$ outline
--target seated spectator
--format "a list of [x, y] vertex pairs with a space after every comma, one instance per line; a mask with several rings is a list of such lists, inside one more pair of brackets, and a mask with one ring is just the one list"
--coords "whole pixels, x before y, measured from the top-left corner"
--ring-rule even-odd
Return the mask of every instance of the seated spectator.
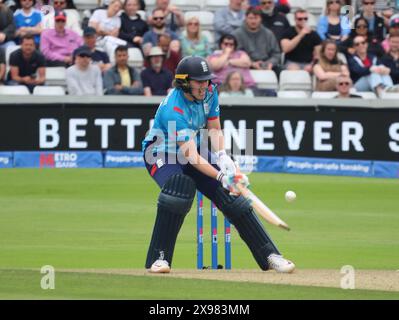
[[381, 44], [383, 48], [386, 53], [390, 51], [389, 42], [389, 37], [391, 33], [394, 33], [399, 32], [399, 14], [398, 16], [390, 20], [389, 31], [389, 33], [386, 38]]
[[245, 11], [243, 8], [244, 0], [229, 0], [229, 6], [226, 8], [219, 9], [215, 12], [214, 19], [215, 42], [219, 42], [220, 38], [224, 35], [228, 34], [232, 34], [235, 30], [241, 27], [244, 21], [245, 17]]
[[186, 23], [186, 29], [181, 36], [180, 39], [182, 51], [182, 57], [193, 55], [199, 56], [205, 58], [211, 53], [211, 45], [209, 42], [207, 37], [202, 34], [200, 26], [200, 20], [196, 17], [191, 17]]
[[144, 55], [147, 55], [152, 47], [158, 45], [159, 36], [162, 34], [168, 34], [172, 41], [171, 45], [172, 45], [174, 51], [180, 51], [180, 44], [177, 34], [167, 27], [165, 21], [165, 12], [161, 9], [154, 9], [152, 16], [153, 24], [149, 31], [146, 32], [143, 37], [143, 49]]
[[349, 71], [347, 67], [343, 62], [339, 60], [338, 55], [338, 48], [336, 42], [333, 40], [327, 40], [322, 43], [319, 59], [317, 63], [313, 68], [313, 72], [316, 77], [316, 91], [334, 91], [336, 86], [336, 78], [340, 75], [349, 76]]
[[221, 85], [220, 93], [219, 97], [223, 98], [226, 97], [246, 97], [250, 98], [254, 97], [254, 94], [251, 89], [247, 88], [245, 86], [243, 77], [241, 73], [237, 71], [231, 71], [227, 76], [222, 86]]
[[276, 38], [279, 44], [283, 34], [286, 29], [290, 27], [290, 25], [287, 19], [284, 14], [279, 11], [274, 0], [261, 0], [260, 2], [262, 13], [262, 22], [263, 26], [272, 31]]
[[277, 69], [281, 59], [281, 51], [276, 38], [273, 33], [262, 25], [261, 11], [251, 6], [246, 12], [245, 20], [242, 26], [232, 33], [236, 37], [238, 44], [237, 48], [243, 50], [248, 53], [249, 56], [252, 61], [251, 68], [259, 70], [263, 69], [268, 70]]
[[104, 74], [104, 87], [106, 95], [143, 95], [143, 90], [140, 75], [136, 69], [132, 67], [128, 66], [128, 47], [120, 46], [115, 49], [115, 65]]
[[354, 24], [354, 28], [351, 33], [348, 39], [343, 42], [339, 45], [340, 51], [348, 55], [354, 54], [355, 50], [353, 43], [355, 36], [363, 36], [368, 43], [368, 47], [369, 53], [377, 56], [378, 57], [382, 57], [384, 51], [378, 39], [374, 37], [372, 33], [368, 29], [368, 22], [364, 17], [360, 17], [355, 20]]
[[178, 50], [176, 51], [173, 47], [173, 42], [169, 34], [163, 34], [159, 36], [158, 45], [162, 50], [165, 55], [163, 65], [165, 68], [172, 72], [173, 76], [175, 73], [175, 69], [176, 71], [177, 66], [181, 59], [181, 55], [179, 51]]
[[295, 26], [288, 29], [284, 34], [281, 41], [281, 46], [282, 50], [285, 54], [285, 68], [289, 70], [299, 70], [301, 69], [312, 73], [312, 66], [322, 42], [318, 34], [309, 27], [307, 22], [308, 20], [308, 14], [306, 10], [298, 9], [295, 13]]
[[152, 47], [147, 57], [149, 61], [149, 67], [144, 69], [141, 73], [141, 77], [143, 85], [144, 91], [144, 96], [163, 96], [167, 94], [172, 87], [173, 78], [173, 74], [167, 69], [163, 67], [163, 62], [165, 55], [161, 48], [157, 47]]
[[[277, 12], [285, 15], [289, 13], [291, 9], [290, 5], [288, 0], [272, 0], [272, 2], [273, 2]], [[249, 6], [254, 6], [254, 7], [258, 6], [262, 6], [262, 0], [250, 0], [245, 2], [248, 3]]]
[[97, 46], [107, 52], [108, 56], [113, 55], [116, 47], [120, 45], [127, 45], [126, 41], [118, 38], [121, 25], [121, 20], [118, 14], [122, 8], [122, 4], [121, 0], [111, 0], [109, 5], [107, 9], [101, 9], [95, 10], [89, 21], [88, 26], [92, 27], [96, 30], [97, 34]]
[[[92, 64], [98, 65], [100, 69], [102, 73], [103, 73], [112, 67], [108, 56], [106, 52], [96, 49], [96, 44], [97, 38], [95, 29], [91, 27], [88, 27], [84, 29], [83, 33], [83, 37], [84, 45], [88, 47], [91, 51], [92, 54], [91, 57]], [[73, 57], [77, 56], [76, 55], [76, 49], [73, 54]]]
[[41, 12], [33, 8], [37, 0], [19, 0], [18, 7], [14, 14], [14, 20], [16, 27], [16, 32], [17, 42], [20, 43], [21, 38], [25, 35], [30, 34], [34, 35], [35, 44], [39, 47], [40, 39], [40, 35], [42, 31], [42, 16]]
[[389, 45], [390, 49], [388, 53], [384, 56], [383, 56], [381, 60], [383, 64], [391, 70], [390, 75], [392, 79], [394, 85], [398, 85], [399, 83], [399, 30], [397, 31], [393, 31], [390, 33], [389, 40]]
[[360, 92], [365, 91], [374, 91], [380, 98], [383, 91], [387, 88], [393, 86], [392, 80], [390, 76], [390, 69], [381, 64], [378, 58], [367, 51], [368, 44], [364, 36], [356, 36], [354, 40], [355, 52], [353, 55], [348, 58], [348, 64], [352, 80], [353, 80], [355, 88]]
[[100, 68], [96, 65], [91, 64], [91, 57], [92, 53], [90, 49], [85, 46], [80, 46], [76, 52], [75, 60], [75, 64], [68, 68], [66, 72], [66, 76], [67, 90], [70, 95], [82, 96], [86, 95], [90, 95], [103, 96], [103, 83]]
[[237, 39], [232, 35], [223, 35], [219, 42], [219, 50], [216, 51], [207, 58], [208, 62], [211, 67], [215, 77], [212, 81], [217, 84], [220, 85], [225, 82], [227, 75], [234, 71], [238, 71], [242, 74], [244, 83], [245, 86], [251, 88], [255, 87], [255, 82], [250, 73], [251, 60], [246, 52], [242, 50], [237, 50]]
[[[374, 0], [375, 11], [384, 19], [385, 26], [388, 28], [389, 24], [389, 19], [393, 16], [394, 12], [398, 10], [398, 5], [396, 1], [384, 0]], [[362, 0], [356, 0], [357, 8], [361, 8], [362, 4]]]
[[45, 84], [45, 58], [36, 48], [33, 35], [27, 34], [21, 38], [21, 48], [13, 52], [10, 57], [10, 70], [7, 85], [26, 85], [30, 91], [32, 93], [35, 86]]
[[[162, 10], [165, 18], [165, 24], [168, 29], [174, 32], [179, 32], [180, 27], [183, 27], [185, 23], [184, 17], [184, 13], [177, 6], [170, 4], [170, 0], [156, 0], [155, 8]], [[153, 20], [154, 11], [148, 14], [148, 22], [151, 26], [155, 24], [154, 18]]]
[[149, 29], [148, 25], [146, 21], [142, 20], [141, 16], [137, 13], [140, 7], [140, 4], [138, 0], [126, 0], [124, 4], [124, 10], [121, 16], [121, 26], [119, 34], [119, 38], [120, 38], [126, 41], [129, 47], [134, 47], [141, 48], [143, 40], [143, 36]]
[[[60, 11], [64, 11], [67, 18], [65, 28], [73, 31], [82, 36], [82, 30], [79, 19], [77, 17], [79, 14], [77, 10], [68, 7], [68, 0], [53, 0], [53, 9], [47, 14], [43, 17], [43, 29], [55, 29], [55, 23], [54, 16], [55, 12]], [[71, 14], [70, 11], [66, 11], [66, 9], [70, 10], [74, 10], [76, 14]]]
[[350, 91], [352, 87], [353, 84], [351, 78], [347, 75], [340, 75], [336, 78], [335, 83], [336, 81], [335, 88], [337, 92], [338, 90], [338, 95], [334, 98], [362, 98], [362, 96], [354, 94], [351, 94]]
[[362, 9], [359, 14], [354, 17], [356, 19], [362, 17], [366, 19], [368, 23], [368, 29], [371, 34], [380, 42], [384, 40], [385, 29], [384, 18], [377, 14], [375, 7], [375, 0], [362, 0]]
[[14, 22], [13, 13], [2, 0], [0, 0], [0, 48], [5, 48], [9, 46], [14, 46], [15, 44], [14, 40], [15, 36], [16, 27]]
[[4, 84], [6, 69], [5, 49], [1, 48], [0, 49], [0, 83], [1, 85]]
[[[342, 19], [341, 12], [341, 7], [342, 3], [341, 0], [327, 0], [325, 14], [320, 16], [317, 27], [317, 32], [322, 40], [330, 39], [335, 41], [339, 43], [346, 40], [349, 36], [351, 30], [347, 24], [345, 20]], [[368, 0], [366, 1], [372, 1]]]
[[40, 45], [41, 51], [45, 57], [47, 66], [53, 67], [54, 66], [69, 66], [73, 64], [73, 53], [76, 48], [80, 47], [83, 43], [82, 37], [74, 31], [65, 28], [67, 17], [64, 11], [56, 11], [54, 15], [55, 25], [55, 29], [46, 29], [42, 31]]

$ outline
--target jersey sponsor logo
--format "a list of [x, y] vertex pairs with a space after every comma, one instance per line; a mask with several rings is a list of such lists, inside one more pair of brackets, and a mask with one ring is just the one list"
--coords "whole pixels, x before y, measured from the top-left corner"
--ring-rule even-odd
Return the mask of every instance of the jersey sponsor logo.
[[174, 105], [173, 110], [181, 114], [184, 114], [184, 111], [180, 108], [176, 106], [175, 107]]

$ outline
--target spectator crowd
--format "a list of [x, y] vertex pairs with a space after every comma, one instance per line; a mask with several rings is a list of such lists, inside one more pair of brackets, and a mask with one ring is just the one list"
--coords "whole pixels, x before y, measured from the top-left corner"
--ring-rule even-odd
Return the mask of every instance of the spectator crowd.
[[[190, 55], [197, 55], [207, 59], [216, 76], [215, 81], [222, 97], [237, 97], [276, 96], [276, 91], [257, 87], [252, 70], [273, 71], [278, 78], [283, 70], [303, 70], [314, 80], [314, 91], [337, 91], [337, 97], [360, 97], [352, 92], [374, 92], [379, 98], [386, 92], [399, 92], [399, 1], [365, 0], [327, 0], [314, 26], [309, 22], [314, 16], [305, 8], [291, 8], [288, 0], [230, 0], [228, 6], [214, 10], [213, 27], [204, 31], [200, 15], [186, 16], [184, 10], [166, 0], [156, 0], [154, 8], [148, 9], [144, 0], [118, 0], [100, 1], [98, 7], [84, 12], [77, 10], [72, 0], [0, 0], [0, 85], [24, 85], [33, 93], [35, 86], [46, 85], [46, 68], [57, 67], [65, 68], [66, 90], [69, 95], [166, 95], [173, 86], [174, 71], [181, 58]], [[129, 62], [129, 55], [134, 50], [145, 60], [140, 67]], [[346, 4], [355, 9], [353, 21], [343, 11]]]

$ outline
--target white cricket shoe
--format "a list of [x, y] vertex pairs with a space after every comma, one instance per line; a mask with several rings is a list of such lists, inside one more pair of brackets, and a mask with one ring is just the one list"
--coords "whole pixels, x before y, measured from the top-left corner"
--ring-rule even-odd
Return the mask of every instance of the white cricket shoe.
[[270, 269], [274, 269], [276, 272], [283, 273], [291, 273], [293, 272], [295, 268], [295, 264], [289, 260], [283, 258], [283, 256], [275, 254], [270, 254], [267, 259]]
[[170, 273], [171, 268], [170, 268], [169, 264], [166, 260], [162, 260], [158, 259], [160, 260], [156, 260], [152, 265], [149, 271], [149, 272], [154, 273]]

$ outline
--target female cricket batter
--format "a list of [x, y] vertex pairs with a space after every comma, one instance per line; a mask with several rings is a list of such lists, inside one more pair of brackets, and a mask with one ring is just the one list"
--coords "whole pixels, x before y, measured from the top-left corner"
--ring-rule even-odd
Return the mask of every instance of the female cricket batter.
[[[232, 159], [226, 154], [219, 116], [220, 110], [216, 88], [211, 81], [214, 77], [205, 59], [195, 56], [190, 56], [181, 60], [176, 69], [174, 88], [161, 103], [156, 113], [153, 127], [143, 141], [144, 158], [148, 172], [161, 189], [158, 199], [156, 219], [148, 252], [145, 267], [154, 273], [170, 273], [176, 239], [184, 220], [192, 205], [197, 189], [210, 199], [235, 227], [240, 235], [251, 251], [256, 261], [262, 270], [274, 269], [278, 272], [292, 272], [296, 266], [291, 262], [283, 258], [258, 219], [248, 201], [234, 187], [237, 182], [248, 186], [248, 177], [238, 173]], [[203, 129], [207, 129], [216, 157], [216, 164], [211, 162], [211, 153], [207, 150], [200, 153], [203, 133]]]

